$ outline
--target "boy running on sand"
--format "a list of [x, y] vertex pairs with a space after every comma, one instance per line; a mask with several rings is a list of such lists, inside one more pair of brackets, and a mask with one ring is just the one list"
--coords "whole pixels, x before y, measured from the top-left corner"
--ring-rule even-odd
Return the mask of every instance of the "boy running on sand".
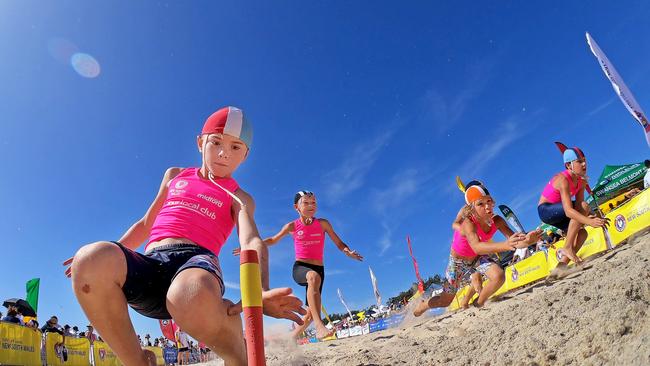
[[315, 195], [309, 191], [298, 191], [294, 198], [294, 207], [299, 214], [299, 218], [286, 224], [277, 234], [263, 241], [269, 246], [276, 244], [283, 237], [290, 233], [293, 235], [296, 261], [293, 266], [293, 278], [297, 284], [306, 287], [306, 303], [310, 311], [303, 318], [304, 324], [293, 331], [293, 337], [297, 338], [313, 320], [315, 325], [317, 338], [321, 339], [329, 336], [334, 332], [327, 329], [321, 318], [321, 296], [325, 273], [323, 258], [324, 252], [325, 232], [339, 249], [350, 258], [360, 261], [364, 260], [361, 255], [347, 246], [339, 237], [328, 220], [321, 218], [315, 218], [317, 204]]

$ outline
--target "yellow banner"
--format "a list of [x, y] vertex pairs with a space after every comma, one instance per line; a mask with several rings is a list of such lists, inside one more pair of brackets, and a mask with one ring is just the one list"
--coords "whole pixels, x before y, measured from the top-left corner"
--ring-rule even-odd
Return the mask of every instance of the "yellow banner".
[[[593, 255], [608, 250], [603, 230], [601, 228], [585, 227], [588, 234], [587, 238], [580, 249], [577, 254], [580, 259], [585, 259]], [[610, 231], [610, 238], [611, 236], [611, 229]]]
[[95, 366], [120, 366], [121, 364], [115, 354], [105, 342], [95, 341], [93, 344], [93, 351]]
[[611, 221], [611, 225], [609, 230], [613, 246], [621, 243], [631, 235], [644, 229], [650, 226], [650, 189], [646, 189], [627, 203], [606, 215]]
[[538, 251], [529, 257], [505, 268], [505, 284], [500, 289], [505, 289], [503, 292], [518, 288], [525, 285], [546, 277], [549, 273], [549, 270], [546, 255], [543, 251]]
[[18, 365], [41, 366], [40, 353], [40, 349], [41, 335], [40, 331], [11, 323], [0, 322], [0, 365]]
[[153, 352], [156, 356], [157, 365], [160, 366], [165, 366], [165, 363], [164, 359], [163, 352], [162, 348], [158, 347], [144, 347], [144, 348]]
[[65, 342], [65, 348], [67, 351], [67, 360], [64, 360], [64, 353], [65, 353], [62, 342], [62, 336], [56, 333], [46, 333], [46, 340], [45, 344], [46, 350], [46, 357], [48, 366], [62, 365], [69, 366], [90, 366], [90, 342], [85, 338], [80, 338], [66, 337]]

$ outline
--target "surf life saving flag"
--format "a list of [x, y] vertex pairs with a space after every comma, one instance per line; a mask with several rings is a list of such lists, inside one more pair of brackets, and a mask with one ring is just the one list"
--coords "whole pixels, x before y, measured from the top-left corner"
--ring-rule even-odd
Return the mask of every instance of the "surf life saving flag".
[[647, 144], [650, 146], [650, 124], [647, 119], [645, 114], [629, 89], [610, 61], [589, 33], [586, 33], [587, 42], [592, 52], [598, 60], [600, 65], [606, 76], [610, 81], [613, 88], [627, 109], [642, 127], [644, 130]]
[[169, 319], [165, 319], [163, 320], [159, 320], [160, 327], [163, 335], [168, 339], [173, 342], [176, 342], [175, 337], [175, 332], [177, 328], [177, 327], [173, 320]]
[[355, 320], [354, 319], [351, 312], [349, 308], [345, 302], [343, 298], [342, 293], [340, 289], [341, 288], [337, 288], [337, 290], [338, 296], [342, 304], [343, 304], [347, 311], [349, 315], [351, 320]]
[[40, 278], [35, 278], [26, 282], [26, 300], [33, 309], [36, 314], [38, 311], [39, 287], [40, 289]]
[[421, 293], [425, 292], [424, 291], [424, 285], [421, 277], [419, 272], [419, 268], [416, 260], [413, 254], [410, 238], [411, 237], [407, 235], [407, 242], [409, 250], [409, 252], [413, 262], [417, 280], [418, 280], [418, 291]]
[[376, 299], [378, 308], [380, 305], [381, 307], [381, 297], [377, 284], [377, 280], [370, 266], [369, 265], [369, 269], [372, 285], [373, 285], [373, 289], [374, 295]]

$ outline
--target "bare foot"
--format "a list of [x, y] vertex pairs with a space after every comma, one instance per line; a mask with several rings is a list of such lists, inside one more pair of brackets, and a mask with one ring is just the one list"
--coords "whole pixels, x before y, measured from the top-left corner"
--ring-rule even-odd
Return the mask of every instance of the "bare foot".
[[417, 317], [421, 316], [423, 313], [429, 309], [428, 303], [429, 302], [424, 300], [420, 302], [414, 310], [413, 314]]
[[321, 327], [317, 327], [316, 336], [317, 339], [321, 340], [325, 338], [330, 337], [335, 332], [334, 329], [331, 330], [327, 328], [324, 326]]
[[574, 251], [569, 249], [565, 247], [565, 248], [558, 249], [558, 253], [563, 257], [567, 257], [572, 261], [577, 264], [581, 263], [582, 261], [574, 252]]

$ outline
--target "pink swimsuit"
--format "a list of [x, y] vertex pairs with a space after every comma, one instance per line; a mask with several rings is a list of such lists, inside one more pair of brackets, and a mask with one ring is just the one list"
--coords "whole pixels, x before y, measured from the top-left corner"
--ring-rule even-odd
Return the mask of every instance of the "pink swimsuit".
[[[169, 182], [167, 196], [159, 213], [156, 218], [152, 228], [148, 244], [167, 238], [186, 238], [218, 255], [224, 243], [232, 231], [234, 224], [231, 210], [232, 199], [228, 194], [208, 180], [199, 177], [199, 168], [186, 168]], [[223, 187], [234, 193], [239, 187], [236, 181], [231, 178], [219, 178], [214, 180]]]
[[[459, 255], [465, 257], [476, 257], [477, 255], [471, 247], [467, 240], [467, 238], [461, 234], [459, 230], [455, 230], [454, 233], [452, 245], [452, 249]], [[476, 227], [476, 232], [481, 242], [487, 242], [491, 240], [497, 229], [494, 223], [490, 228], [489, 232], [484, 232], [481, 227], [475, 220], [471, 215], [469, 218]]]
[[318, 219], [314, 218], [312, 223], [309, 225], [305, 225], [300, 219], [294, 220], [294, 230], [293, 234], [296, 260], [306, 259], [311, 260], [317, 260], [322, 261], [323, 259], [325, 237], [324, 232]]
[[[551, 179], [544, 189], [542, 195], [552, 204], [561, 203], [561, 196], [559, 191], [553, 187], [553, 179]], [[570, 188], [570, 192], [571, 196], [575, 196], [581, 188], [581, 179], [579, 178], [574, 187], [570, 185], [572, 184], [571, 174], [568, 170], [558, 173], [564, 175], [569, 182]]]

